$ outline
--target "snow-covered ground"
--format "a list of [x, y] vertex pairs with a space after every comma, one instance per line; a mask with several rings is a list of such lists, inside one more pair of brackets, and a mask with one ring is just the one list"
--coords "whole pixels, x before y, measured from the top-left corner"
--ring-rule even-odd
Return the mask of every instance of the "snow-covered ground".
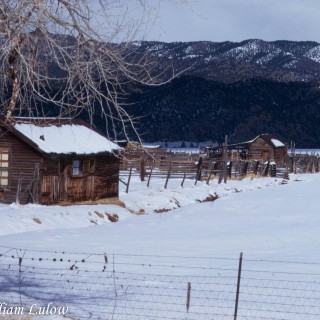
[[[78, 248], [83, 252], [91, 252], [93, 247], [95, 252], [131, 253], [136, 252], [148, 254], [193, 255], [205, 256], [228, 255], [237, 256], [240, 251], [244, 251], [247, 256], [258, 257], [287, 258], [306, 261], [315, 259], [314, 251], [320, 244], [317, 233], [320, 226], [320, 202], [318, 194], [320, 193], [320, 175], [292, 175], [287, 184], [281, 179], [269, 178], [245, 179], [241, 181], [233, 180], [218, 185], [216, 180], [212, 180], [209, 186], [203, 181], [194, 186], [194, 181], [188, 180], [182, 189], [179, 180], [170, 180], [168, 188], [163, 189], [164, 179], [152, 180], [149, 188], [137, 179], [133, 181], [128, 194], [121, 191], [120, 199], [125, 203], [126, 208], [114, 205], [41, 206], [37, 205], [18, 206], [14, 204], [10, 205], [1, 205], [0, 210], [1, 223], [0, 240], [1, 245], [26, 248], [77, 252]], [[198, 203], [213, 194], [219, 194], [219, 199], [212, 202]], [[119, 215], [119, 221], [115, 223], [109, 221], [104, 213]]]
[[[56, 252], [61, 252], [116, 255], [123, 272], [137, 272], [146, 263], [154, 264], [152, 271], [156, 274], [164, 273], [176, 278], [182, 274], [192, 276], [217, 276], [229, 269], [236, 276], [239, 253], [244, 252], [244, 262], [247, 267], [247, 281], [253, 277], [252, 272], [267, 272], [258, 281], [276, 280], [281, 274], [283, 280], [319, 283], [319, 274], [314, 271], [320, 267], [320, 236], [320, 174], [307, 174], [303, 175], [291, 175], [288, 182], [281, 179], [267, 178], [245, 179], [241, 181], [233, 180], [218, 185], [216, 180], [212, 180], [209, 186], [204, 182], [186, 181], [184, 187], [180, 187], [181, 180], [170, 180], [167, 190], [163, 188], [164, 179], [153, 179], [149, 188], [134, 178], [128, 194], [121, 191], [120, 199], [125, 203], [125, 208], [116, 205], [44, 206], [29, 205], [25, 206], [5, 205], [0, 206], [0, 252], [7, 252], [5, 247]], [[274, 319], [288, 319], [279, 311], [268, 316]], [[118, 222], [110, 222], [105, 213], [119, 216]], [[199, 203], [203, 200], [215, 194], [219, 196], [218, 200]], [[287, 298], [285, 305], [294, 305], [295, 297]], [[293, 319], [307, 319], [305, 315], [311, 311], [306, 309], [306, 313]], [[315, 316], [308, 319], [316, 319], [320, 311], [312, 309]], [[169, 268], [164, 270], [159, 265], [164, 265]], [[185, 268], [172, 267], [182, 264]], [[92, 266], [96, 263], [92, 257]], [[228, 280], [229, 273], [224, 275]], [[309, 278], [311, 271], [314, 276]], [[270, 302], [273, 307], [275, 302]]]

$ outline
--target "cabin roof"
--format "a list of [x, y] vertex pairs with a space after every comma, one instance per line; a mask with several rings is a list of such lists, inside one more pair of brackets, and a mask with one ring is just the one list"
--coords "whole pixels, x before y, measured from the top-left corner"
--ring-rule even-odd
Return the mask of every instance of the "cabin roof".
[[247, 147], [248, 146], [253, 143], [258, 139], [261, 138], [266, 142], [275, 148], [279, 148], [284, 147], [286, 146], [280, 141], [274, 138], [273, 137], [272, 135], [268, 134], [260, 134], [255, 138], [249, 141], [242, 142], [228, 145], [228, 147], [239, 146]]
[[57, 121], [52, 121], [45, 118], [40, 119], [24, 118], [16, 118], [14, 123], [8, 128], [14, 134], [18, 136], [23, 140], [34, 148], [43, 153], [50, 154], [72, 154], [85, 155], [103, 153], [111, 153], [115, 151], [123, 149], [95, 130], [83, 121], [79, 120], [66, 119]]
[[257, 136], [253, 141], [257, 140], [259, 137], [263, 139], [263, 140], [271, 145], [275, 148], [281, 148], [286, 146], [283, 143], [277, 139], [275, 139], [272, 135], [268, 134], [262, 134], [258, 136]]
[[[273, 137], [272, 135], [268, 134], [260, 134], [255, 138], [249, 141], [241, 142], [240, 143], [228, 144], [227, 148], [229, 149], [248, 148], [250, 144], [254, 143], [258, 138], [262, 138], [264, 141], [268, 143], [275, 148], [282, 148], [286, 146], [280, 141], [274, 138]], [[223, 146], [218, 146], [216, 147], [206, 147], [209, 149], [213, 149], [211, 150], [223, 148], [221, 147]]]

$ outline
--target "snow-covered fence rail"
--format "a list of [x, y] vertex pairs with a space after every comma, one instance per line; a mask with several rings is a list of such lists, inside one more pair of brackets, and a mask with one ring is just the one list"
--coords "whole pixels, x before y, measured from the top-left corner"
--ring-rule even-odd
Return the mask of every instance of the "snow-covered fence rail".
[[241, 265], [238, 258], [208, 257], [184, 257], [170, 256], [109, 254], [50, 252], [0, 247], [0, 316], [23, 314], [65, 314], [64, 318], [75, 319], [189, 319], [206, 319], [224, 320], [237, 319], [280, 319], [284, 320], [299, 319], [320, 319], [320, 282], [319, 263], [296, 263], [288, 261], [251, 260], [244, 257]]

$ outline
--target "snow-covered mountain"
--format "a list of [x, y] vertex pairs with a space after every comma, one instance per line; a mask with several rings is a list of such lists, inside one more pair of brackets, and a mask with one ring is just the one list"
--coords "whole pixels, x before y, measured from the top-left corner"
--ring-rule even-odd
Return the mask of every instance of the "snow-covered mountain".
[[255, 77], [259, 77], [282, 81], [307, 81], [320, 80], [320, 44], [316, 42], [306, 41], [301, 42], [287, 41], [276, 41], [270, 42], [257, 39], [253, 39], [240, 42], [211, 42], [207, 41], [197, 42], [177, 42], [173, 43], [151, 42], [133, 43], [139, 51], [147, 52], [163, 62], [172, 64], [179, 70], [187, 69], [186, 73], [203, 77], [212, 80], [216, 80], [226, 82], [231, 82]]

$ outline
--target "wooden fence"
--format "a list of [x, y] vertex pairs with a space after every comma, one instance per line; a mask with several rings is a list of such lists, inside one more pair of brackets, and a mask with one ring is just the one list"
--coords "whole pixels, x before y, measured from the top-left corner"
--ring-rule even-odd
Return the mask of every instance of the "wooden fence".
[[320, 156], [317, 154], [293, 154], [295, 153], [288, 155], [288, 164], [289, 172], [292, 173], [316, 173], [320, 172]]
[[211, 159], [200, 154], [184, 152], [175, 152], [160, 148], [143, 150], [145, 149], [130, 150], [123, 153], [120, 168], [120, 181], [126, 185], [126, 192], [129, 191], [131, 177], [138, 176], [142, 181], [146, 181], [149, 187], [153, 178], [164, 178], [164, 188], [167, 188], [170, 179], [180, 179], [182, 188], [186, 179], [192, 179], [196, 185], [198, 181], [206, 181], [208, 185], [211, 179], [217, 179], [218, 183], [225, 182], [229, 179], [236, 179], [240, 180], [246, 177], [264, 177], [269, 176], [284, 179], [289, 179], [289, 173], [315, 173], [320, 172], [320, 159], [319, 155], [313, 154], [298, 154], [292, 153], [288, 154], [286, 163], [280, 165], [275, 163], [267, 162], [240, 160], [233, 161], [225, 157], [218, 159]]
[[[240, 180], [246, 177], [264, 177], [268, 176], [288, 179], [288, 173], [296, 171], [300, 172], [308, 167], [310, 172], [314, 166], [314, 172], [319, 169], [319, 158], [317, 158], [318, 164], [314, 158], [312, 162], [308, 157], [301, 157], [297, 156], [290, 162], [290, 156], [288, 164], [276, 165], [274, 163], [266, 162], [240, 160], [232, 161], [226, 158], [215, 160], [197, 154], [167, 151], [163, 149], [157, 150], [133, 150], [126, 152], [122, 155], [122, 159], [120, 167], [120, 181], [126, 185], [126, 192], [129, 192], [130, 181], [133, 176], [139, 177], [141, 181], [146, 181], [148, 187], [152, 184], [152, 180], [156, 178], [161, 178], [164, 180], [163, 185], [166, 189], [170, 179], [181, 179], [180, 185], [183, 186], [186, 179], [192, 179], [196, 185], [198, 181], [206, 181], [207, 185], [213, 179], [217, 179], [218, 183], [225, 182], [229, 179], [236, 179]], [[289, 164], [293, 163], [291, 171]]]

